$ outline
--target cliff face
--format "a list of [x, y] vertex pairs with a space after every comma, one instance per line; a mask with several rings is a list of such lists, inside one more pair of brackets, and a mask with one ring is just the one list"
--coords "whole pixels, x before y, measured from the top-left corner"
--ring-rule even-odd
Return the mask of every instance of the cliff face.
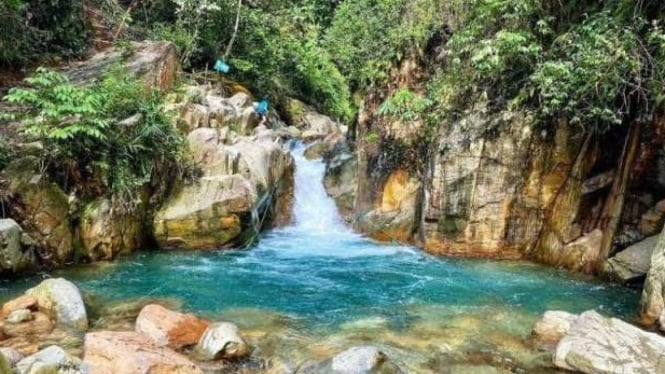
[[359, 116], [356, 130], [357, 192], [352, 215], [358, 229], [379, 240], [394, 240], [418, 244], [431, 253], [460, 256], [502, 258], [531, 258], [544, 263], [590, 273], [599, 269], [607, 258], [627, 246], [659, 232], [664, 220], [656, 204], [663, 198], [660, 166], [664, 163], [662, 155], [661, 118], [612, 129], [604, 134], [592, 135], [564, 122], [554, 126], [544, 126], [524, 112], [494, 113], [485, 106], [477, 105], [454, 120], [439, 125], [434, 136], [424, 141], [425, 127], [417, 121], [410, 123], [389, 120], [376, 114], [380, 103], [398, 89], [405, 87], [414, 90], [427, 83], [426, 65], [414, 68], [413, 62], [406, 62], [394, 74], [391, 82], [367, 94]]

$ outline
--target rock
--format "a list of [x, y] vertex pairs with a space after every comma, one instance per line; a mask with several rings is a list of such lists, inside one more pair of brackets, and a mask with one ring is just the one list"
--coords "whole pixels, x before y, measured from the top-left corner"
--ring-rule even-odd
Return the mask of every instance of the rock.
[[28, 295], [22, 295], [17, 298], [7, 302], [2, 306], [3, 316], [8, 316], [12, 312], [16, 310], [23, 309], [28, 309], [33, 311], [37, 310], [37, 300], [35, 297]]
[[[9, 366], [14, 367], [20, 361], [25, 357], [19, 352], [16, 349], [8, 347], [3, 347], [1, 348], [0, 349], [0, 355], [4, 357], [9, 365]], [[1, 369], [0, 373], [2, 373]]]
[[80, 360], [67, 354], [63, 349], [54, 345], [41, 350], [34, 354], [23, 359], [16, 364], [16, 369], [19, 374], [45, 374], [49, 373], [60, 374], [72, 374], [79, 373]]
[[10, 313], [8, 317], [7, 318], [7, 322], [11, 323], [16, 324], [32, 320], [33, 318], [32, 312], [28, 309], [19, 309]]
[[572, 270], [591, 273], [599, 255], [603, 232], [599, 229], [595, 229], [576, 240], [564, 246], [564, 250], [563, 254], [558, 261], [560, 265]]
[[565, 334], [569, 331], [573, 323], [577, 320], [578, 316], [564, 311], [546, 311], [542, 317], [534, 326], [531, 333], [531, 337], [537, 347], [542, 348], [554, 348]]
[[378, 240], [383, 241], [389, 241], [408, 242], [411, 238], [415, 230], [415, 218], [418, 192], [421, 187], [417, 179], [410, 177], [408, 172], [404, 170], [397, 170], [390, 174], [383, 187], [381, 205], [377, 208], [360, 217], [356, 224], [361, 231]]
[[6, 323], [2, 325], [2, 333], [7, 336], [12, 337], [37, 336], [43, 336], [52, 332], [54, 328], [53, 324], [50, 319], [46, 314], [39, 312], [34, 312], [31, 319], [25, 323], [13, 324], [15, 323]]
[[72, 260], [73, 254], [72, 240], [73, 236], [69, 218], [69, 198], [56, 184], [47, 182], [42, 176], [34, 173], [34, 166], [38, 163], [33, 157], [24, 157], [13, 161], [5, 169], [5, 173], [10, 181], [9, 192], [17, 203], [12, 206], [21, 208], [13, 214], [17, 221], [39, 249], [37, 255], [39, 264], [54, 266], [61, 265]]
[[250, 348], [243, 338], [240, 334], [236, 325], [228, 322], [220, 322], [209, 325], [200, 340], [197, 347], [197, 351], [202, 359], [207, 360], [211, 360], [223, 358], [228, 359], [238, 359], [246, 357], [251, 353]]
[[0, 273], [4, 272], [11, 273], [16, 273], [36, 267], [36, 257], [34, 250], [30, 244], [31, 240], [23, 231], [19, 225], [13, 219], [0, 219]]
[[313, 160], [322, 158], [324, 153], [329, 149], [325, 142], [321, 141], [322, 140], [318, 140], [308, 146], [304, 153], [305, 158], [309, 160]]
[[648, 273], [651, 263], [651, 259], [653, 251], [658, 241], [657, 235], [645, 239], [625, 249], [606, 261], [603, 265], [603, 273], [611, 279], [625, 283], [638, 278], [644, 277]]
[[127, 254], [140, 247], [146, 242], [143, 223], [146, 218], [145, 202], [140, 201], [137, 207], [130, 212], [113, 205], [108, 198], [100, 198], [85, 205], [81, 216], [80, 231], [83, 256], [90, 261], [111, 260], [120, 254]]
[[241, 137], [232, 146], [220, 143], [218, 130], [201, 128], [194, 131], [187, 137], [196, 161], [202, 167], [204, 174], [196, 183], [179, 188], [170, 196], [157, 213], [154, 220], [156, 238], [161, 246], [191, 249], [205, 249], [247, 245], [260, 228], [261, 223], [268, 225], [270, 221], [260, 220], [270, 210], [274, 221], [288, 221], [289, 209], [290, 190], [293, 186], [293, 158], [281, 148], [273, 131], [267, 130], [259, 133], [254, 137]]
[[97, 53], [89, 59], [70, 66], [65, 73], [73, 83], [84, 83], [98, 78], [112, 66], [121, 63], [127, 69], [128, 73], [144, 80], [149, 87], [155, 87], [166, 92], [175, 82], [179, 69], [179, 58], [173, 43], [161, 41], [157, 42], [145, 41], [143, 42], [132, 42], [129, 50], [122, 48], [112, 48]]
[[323, 183], [327, 193], [334, 199], [341, 214], [349, 221], [353, 213], [356, 196], [357, 186], [357, 170], [358, 166], [356, 156], [349, 152], [340, 152], [333, 156], [326, 164], [326, 169]]
[[323, 363], [307, 366], [296, 373], [301, 374], [328, 373], [343, 374], [392, 374], [403, 373], [403, 371], [388, 358], [388, 356], [377, 348], [372, 346], [360, 346], [353, 347], [338, 354]]
[[665, 338], [652, 333], [648, 333], [638, 328], [620, 320], [612, 318], [605, 318], [594, 311], [589, 311], [581, 314], [557, 346], [554, 358], [554, 363], [558, 368], [592, 374], [629, 373], [665, 373]]
[[167, 346], [174, 349], [179, 349], [191, 345], [195, 345], [199, 340], [208, 325], [208, 323], [199, 319], [192, 314], [185, 314], [171, 311], [157, 304], [151, 304], [144, 307], [138, 315], [135, 326], [136, 332], [141, 333], [152, 339], [157, 346]]
[[4, 355], [0, 354], [0, 374], [14, 374], [14, 372], [12, 369], [12, 365]]
[[122, 373], [127, 374], [149, 374], [153, 373], [166, 374], [203, 374], [203, 371], [186, 357], [166, 347], [158, 347], [150, 338], [135, 332], [116, 332], [105, 331], [89, 333], [85, 335], [83, 368], [85, 373], [106, 374]]
[[[655, 324], [665, 312], [665, 234], [661, 233], [652, 254], [649, 269], [642, 293], [640, 304], [640, 318], [643, 323], [649, 325]], [[665, 324], [661, 324], [661, 329], [665, 329]]]
[[44, 311], [53, 317], [59, 325], [83, 331], [87, 330], [88, 326], [88, 321], [85, 307], [79, 290], [74, 284], [63, 278], [51, 278], [42, 282], [37, 286], [27, 291], [25, 293], [36, 298], [40, 309]]
[[654, 207], [643, 214], [640, 219], [638, 226], [638, 230], [642, 235], [647, 236], [652, 236], [658, 234], [661, 230], [665, 221], [665, 212], [663, 211], [665, 204], [665, 200], [658, 202]]

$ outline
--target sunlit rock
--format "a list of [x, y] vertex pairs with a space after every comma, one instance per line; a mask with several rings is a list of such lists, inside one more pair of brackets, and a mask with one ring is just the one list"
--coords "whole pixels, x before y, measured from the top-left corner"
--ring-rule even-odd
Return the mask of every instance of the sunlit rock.
[[333, 374], [393, 374], [404, 373], [401, 369], [391, 361], [387, 355], [377, 348], [372, 346], [357, 346], [346, 350], [321, 363], [308, 365], [301, 369], [296, 373], [301, 374], [329, 373]]
[[203, 374], [203, 371], [186, 357], [168, 348], [157, 346], [150, 338], [135, 332], [114, 332], [106, 331], [102, 332], [86, 333], [84, 347], [84, 358], [81, 370], [86, 373], [105, 374], [148, 374], [152, 373], [167, 374]]
[[16, 324], [29, 321], [33, 319], [33, 317], [32, 312], [28, 309], [19, 309], [12, 312], [12, 313], [8, 315], [6, 320], [10, 323]]
[[9, 365], [9, 366], [14, 367], [20, 361], [25, 357], [19, 352], [16, 349], [8, 347], [3, 347], [1, 348], [0, 349], [0, 355], [2, 355], [6, 360]]
[[171, 311], [157, 304], [152, 304], [144, 307], [139, 314], [136, 320], [136, 331], [149, 337], [159, 346], [167, 346], [174, 349], [179, 349], [183, 347], [196, 344], [209, 324], [199, 319], [192, 314], [185, 314]]
[[44, 374], [48, 373], [65, 374], [72, 374], [79, 373], [79, 368], [81, 364], [79, 359], [71, 356], [60, 347], [54, 345], [46, 348], [34, 354], [23, 359], [16, 364], [16, 369], [19, 374]]
[[3, 316], [7, 316], [16, 310], [23, 309], [29, 309], [34, 311], [37, 310], [37, 300], [35, 297], [28, 295], [22, 295], [15, 299], [9, 301], [2, 305]]
[[40, 309], [52, 316], [58, 324], [80, 330], [86, 330], [88, 327], [88, 322], [86, 310], [79, 290], [74, 284], [67, 280], [62, 278], [54, 278], [45, 280], [35, 287], [25, 293], [36, 298]]
[[558, 344], [554, 357], [554, 364], [559, 368], [591, 374], [630, 373], [665, 373], [665, 337], [652, 333], [648, 333], [632, 325], [614, 318], [606, 318], [593, 311], [589, 311], [581, 314]]
[[202, 359], [211, 360], [223, 358], [230, 359], [237, 359], [247, 357], [251, 352], [250, 348], [240, 333], [236, 325], [228, 322], [220, 322], [209, 325], [198, 343], [197, 352]]

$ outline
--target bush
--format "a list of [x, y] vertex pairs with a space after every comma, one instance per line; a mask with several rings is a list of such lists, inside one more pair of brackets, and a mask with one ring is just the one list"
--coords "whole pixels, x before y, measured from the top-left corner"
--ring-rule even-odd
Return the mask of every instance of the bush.
[[[163, 107], [161, 94], [155, 90], [147, 90], [143, 82], [132, 77], [121, 69], [113, 69], [97, 83], [83, 87], [74, 86], [60, 73], [40, 68], [35, 75], [26, 79], [31, 88], [13, 88], [5, 98], [8, 102], [23, 105], [26, 110], [22, 118], [25, 122], [25, 135], [29, 141], [40, 141], [43, 145], [43, 169], [67, 190], [73, 186], [85, 186], [86, 190], [80, 192], [84, 195], [105, 191], [130, 203], [139, 188], [152, 180], [157, 166], [177, 167], [185, 163], [185, 143], [183, 137], [175, 131]], [[122, 121], [132, 116], [132, 120]]]

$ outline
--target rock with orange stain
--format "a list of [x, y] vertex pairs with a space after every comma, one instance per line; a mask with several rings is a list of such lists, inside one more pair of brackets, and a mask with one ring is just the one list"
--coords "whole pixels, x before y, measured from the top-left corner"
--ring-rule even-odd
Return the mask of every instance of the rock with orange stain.
[[161, 346], [167, 346], [174, 349], [180, 349], [184, 347], [196, 344], [209, 324], [198, 318], [192, 314], [185, 314], [172, 311], [156, 304], [151, 304], [144, 307], [139, 314], [135, 326], [136, 332], [144, 334], [153, 340], [156, 345]]
[[19, 297], [11, 300], [3, 304], [2, 311], [4, 316], [6, 317], [14, 311], [21, 309], [29, 309], [34, 311], [37, 310], [37, 299], [30, 295], [23, 295]]

